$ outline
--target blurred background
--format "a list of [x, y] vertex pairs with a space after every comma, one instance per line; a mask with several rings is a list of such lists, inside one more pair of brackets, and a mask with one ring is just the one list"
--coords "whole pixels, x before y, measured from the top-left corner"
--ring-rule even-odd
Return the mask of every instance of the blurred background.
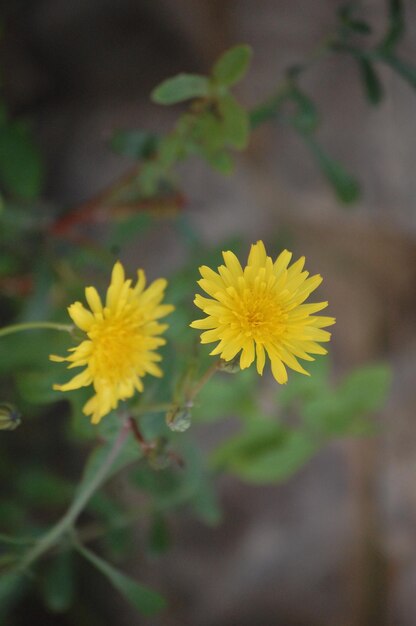
[[[197, 160], [182, 165], [187, 219], [207, 247], [234, 236], [241, 238], [243, 255], [251, 242], [264, 238], [270, 250], [275, 241], [284, 241], [307, 259], [308, 268], [325, 276], [321, 294], [338, 320], [330, 350], [335, 377], [365, 362], [387, 361], [394, 375], [387, 406], [377, 418], [377, 432], [373, 437], [340, 439], [330, 443], [285, 484], [252, 487], [229, 475], [217, 481], [223, 521], [214, 528], [183, 514], [168, 519], [173, 546], [155, 562], [138, 551], [128, 559], [128, 571], [165, 593], [171, 610], [148, 621], [132, 613], [121, 599], [108, 597], [104, 581], [90, 592], [102, 609], [99, 618], [81, 611], [59, 615], [49, 613], [33, 600], [18, 609], [11, 624], [26, 625], [29, 606], [31, 624], [64, 626], [101, 624], [169, 626], [412, 626], [416, 625], [416, 437], [415, 414], [416, 336], [415, 327], [416, 291], [416, 180], [413, 170], [416, 159], [416, 91], [387, 65], [378, 68], [385, 95], [377, 108], [367, 102], [357, 67], [349, 55], [331, 54], [302, 75], [302, 86], [317, 106], [321, 120], [317, 135], [320, 143], [358, 179], [362, 193], [354, 205], [342, 206], [303, 140], [284, 124], [265, 125], [254, 132], [248, 150], [238, 157], [233, 175], [222, 177]], [[14, 0], [3, 5], [1, 52], [2, 94], [12, 115], [30, 120], [44, 163], [43, 201], [37, 207], [40, 221], [56, 206], [63, 212], [81, 205], [128, 171], [132, 161], [111, 151], [108, 144], [116, 128], [138, 128], [167, 133], [178, 115], [178, 109], [153, 105], [148, 94], [162, 79], [182, 71], [207, 73], [219, 54], [236, 43], [248, 43], [253, 47], [253, 61], [246, 78], [235, 90], [240, 102], [250, 109], [271, 94], [287, 67], [305, 60], [333, 32], [340, 3], [333, 0], [152, 0]], [[185, 260], [172, 218], [161, 219], [151, 231], [122, 251], [129, 267], [152, 267], [150, 275], [167, 275]], [[406, 30], [399, 47], [401, 57], [416, 63], [416, 5], [405, 1]], [[375, 36], [385, 28], [389, 8], [384, 0], [364, 0], [360, 15], [374, 27]], [[205, 424], [195, 427], [202, 446], [209, 449], [222, 435]], [[85, 227], [99, 239], [106, 225], [98, 223]], [[90, 590], [87, 574], [81, 582]]]

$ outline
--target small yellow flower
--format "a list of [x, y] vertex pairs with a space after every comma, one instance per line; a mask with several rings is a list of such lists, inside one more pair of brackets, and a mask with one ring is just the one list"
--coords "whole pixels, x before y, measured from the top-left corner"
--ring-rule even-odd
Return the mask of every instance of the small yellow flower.
[[239, 362], [241, 370], [247, 368], [257, 359], [257, 372], [262, 375], [267, 354], [270, 358], [273, 377], [281, 384], [287, 382], [287, 366], [298, 372], [309, 375], [296, 358], [313, 361], [311, 354], [324, 354], [328, 352], [318, 343], [330, 341], [330, 333], [322, 329], [335, 323], [335, 318], [312, 315], [328, 306], [327, 302], [304, 304], [305, 299], [323, 282], [321, 276], [317, 275], [308, 278], [309, 273], [303, 270], [305, 258], [301, 258], [288, 268], [293, 253], [284, 250], [274, 262], [267, 254], [263, 242], [259, 241], [251, 246], [247, 266], [243, 269], [237, 257], [230, 251], [222, 252], [225, 264], [218, 267], [218, 273], [206, 266], [199, 267], [202, 279], [197, 282], [210, 298], [197, 295], [194, 302], [208, 317], [192, 322], [191, 327], [206, 331], [201, 334], [201, 344], [220, 341], [211, 354], [218, 355], [226, 361], [230, 361], [241, 351]]
[[104, 415], [117, 407], [119, 401], [132, 397], [135, 391], [143, 391], [142, 379], [147, 373], [160, 378], [163, 374], [157, 363], [162, 359], [155, 350], [167, 342], [160, 336], [167, 328], [167, 324], [159, 324], [157, 320], [169, 314], [175, 307], [161, 303], [167, 283], [166, 279], [158, 279], [145, 289], [146, 281], [144, 271], [138, 269], [138, 282], [133, 288], [130, 280], [126, 280], [123, 266], [120, 262], [116, 262], [112, 271], [111, 283], [107, 291], [105, 305], [94, 287], [86, 287], [85, 295], [90, 311], [78, 301], [69, 306], [68, 313], [78, 328], [85, 332], [86, 338], [76, 347], [69, 349], [70, 355], [65, 358], [51, 354], [50, 359], [57, 362], [69, 362], [68, 368], [86, 367], [66, 384], [53, 386], [55, 390], [68, 391], [93, 384], [95, 393], [83, 407], [84, 414], [91, 416], [92, 423], [98, 423]]

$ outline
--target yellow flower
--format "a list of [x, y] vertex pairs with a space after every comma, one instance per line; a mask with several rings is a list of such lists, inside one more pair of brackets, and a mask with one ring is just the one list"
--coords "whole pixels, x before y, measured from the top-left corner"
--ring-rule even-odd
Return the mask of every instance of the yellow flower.
[[83, 407], [84, 414], [91, 415], [91, 423], [98, 423], [104, 415], [117, 407], [119, 401], [132, 397], [135, 391], [143, 391], [142, 379], [147, 373], [160, 378], [163, 374], [157, 363], [162, 359], [155, 350], [167, 342], [160, 335], [167, 329], [167, 324], [159, 324], [157, 320], [169, 314], [175, 307], [161, 303], [167, 283], [166, 279], [157, 279], [147, 289], [144, 271], [138, 269], [138, 282], [133, 288], [130, 280], [126, 280], [123, 266], [120, 262], [116, 262], [112, 271], [111, 283], [107, 291], [105, 305], [94, 287], [86, 287], [85, 295], [90, 311], [79, 302], [73, 303], [68, 309], [69, 314], [76, 326], [86, 333], [86, 338], [76, 347], [70, 349], [71, 354], [65, 358], [54, 355], [49, 356], [51, 360], [59, 362], [69, 361], [69, 368], [86, 367], [67, 383], [62, 385], [54, 385], [55, 390], [68, 391], [93, 384], [95, 393]]
[[223, 252], [225, 265], [221, 265], [216, 272], [206, 266], [199, 267], [202, 279], [197, 282], [210, 298], [197, 295], [194, 302], [208, 317], [192, 322], [191, 326], [206, 331], [201, 334], [201, 344], [220, 341], [211, 354], [218, 355], [226, 361], [230, 361], [241, 351], [239, 362], [241, 370], [247, 368], [257, 359], [257, 372], [262, 375], [267, 354], [270, 358], [273, 377], [280, 383], [287, 383], [287, 366], [298, 372], [309, 375], [296, 358], [313, 361], [311, 354], [324, 354], [328, 352], [318, 343], [330, 341], [330, 333], [322, 329], [335, 323], [335, 318], [312, 315], [328, 306], [327, 302], [304, 304], [304, 302], [323, 280], [319, 274], [308, 278], [309, 273], [303, 270], [305, 258], [301, 258], [288, 268], [293, 253], [284, 250], [274, 262], [267, 254], [263, 242], [259, 241], [251, 246], [247, 266], [243, 269], [237, 257], [230, 251]]

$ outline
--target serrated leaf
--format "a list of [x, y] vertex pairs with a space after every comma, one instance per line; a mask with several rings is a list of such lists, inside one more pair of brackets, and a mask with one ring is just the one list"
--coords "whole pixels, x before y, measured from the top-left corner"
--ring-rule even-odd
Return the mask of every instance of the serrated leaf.
[[248, 69], [252, 53], [250, 46], [246, 45], [237, 45], [224, 53], [215, 64], [212, 71], [213, 78], [219, 83], [226, 86], [231, 86], [240, 81]]
[[135, 159], [141, 159], [148, 158], [155, 153], [159, 141], [158, 136], [151, 132], [140, 130], [118, 130], [113, 135], [110, 142], [111, 149], [115, 152], [119, 154], [131, 157]]
[[166, 603], [161, 595], [146, 587], [141, 585], [131, 578], [120, 572], [106, 561], [83, 546], [76, 546], [80, 553], [95, 567], [100, 571], [119, 592], [137, 611], [146, 616], [151, 616], [165, 608]]
[[31, 200], [37, 197], [41, 190], [43, 170], [40, 154], [29, 133], [25, 127], [18, 123], [14, 122], [0, 127], [0, 183], [8, 193], [27, 200]]
[[209, 81], [207, 77], [201, 75], [181, 73], [174, 77], [165, 80], [152, 91], [151, 96], [152, 101], [158, 104], [167, 105], [175, 104], [186, 100], [201, 97], [206, 97], [209, 92]]
[[383, 100], [383, 87], [374, 68], [373, 64], [363, 57], [357, 59], [357, 60], [361, 74], [367, 98], [371, 104], [377, 105]]
[[249, 137], [249, 119], [247, 111], [241, 106], [230, 93], [218, 101], [218, 106], [222, 119], [222, 124], [223, 136], [227, 143], [240, 150], [244, 149], [247, 145]]
[[345, 204], [350, 204], [356, 202], [360, 195], [360, 189], [357, 180], [348, 173], [341, 164], [327, 154], [323, 149], [309, 133], [301, 133], [301, 134], [316, 160], [321, 170], [333, 188], [338, 199]]

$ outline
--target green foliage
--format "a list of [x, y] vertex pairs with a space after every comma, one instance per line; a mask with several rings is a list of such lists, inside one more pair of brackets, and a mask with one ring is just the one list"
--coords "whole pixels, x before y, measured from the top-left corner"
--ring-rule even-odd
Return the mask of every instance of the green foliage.
[[163, 598], [157, 593], [141, 585], [134, 580], [120, 572], [107, 562], [83, 546], [78, 545], [77, 548], [82, 555], [99, 571], [103, 574], [117, 591], [138, 611], [143, 615], [147, 616], [151, 616], [165, 608], [166, 604]]
[[252, 52], [250, 47], [246, 45], [238, 45], [225, 52], [218, 60], [215, 64], [212, 70], [212, 76], [220, 85], [224, 85], [228, 87], [234, 85], [242, 79], [247, 71], [251, 58]]
[[286, 479], [306, 463], [317, 450], [318, 445], [309, 433], [290, 429], [284, 427], [274, 420], [260, 417], [255, 420], [250, 421], [241, 433], [218, 448], [213, 455], [213, 465], [217, 468], [225, 469], [250, 482], [259, 483], [264, 483], [280, 481]]
[[113, 151], [119, 154], [137, 159], [145, 159], [151, 157], [156, 151], [158, 144], [158, 137], [153, 133], [141, 130], [118, 130], [113, 135], [110, 144]]
[[181, 441], [176, 444], [176, 451], [180, 465], [162, 469], [156, 472], [148, 465], [142, 465], [131, 470], [130, 479], [136, 487], [148, 494], [151, 501], [151, 509], [157, 513], [165, 513], [172, 510], [188, 507], [192, 509], [196, 515], [209, 524], [217, 524], [220, 519], [220, 511], [211, 480], [205, 461], [195, 443], [181, 435]]
[[[211, 360], [206, 350], [196, 348], [196, 335], [187, 327], [193, 316], [191, 295], [199, 264], [219, 265], [221, 249], [238, 249], [238, 241], [223, 243], [212, 249], [206, 247], [186, 214], [176, 215], [172, 230], [190, 257], [186, 266], [171, 278], [168, 300], [178, 307], [170, 322], [170, 343], [164, 349], [164, 380], [147, 383], [145, 393], [129, 405], [136, 429], [114, 452], [124, 414], [111, 413], [96, 427], [81, 412], [92, 391], [84, 388], [68, 395], [66, 403], [51, 387], [71, 377], [65, 366], [57, 367], [48, 360], [49, 353], [64, 354], [71, 343], [70, 335], [36, 330], [24, 339], [18, 334], [0, 338], [1, 401], [8, 400], [23, 414], [23, 425], [15, 432], [1, 431], [4, 442], [0, 463], [4, 492], [0, 507], [2, 553], [0, 557], [0, 623], [6, 623], [7, 616], [32, 581], [17, 568], [39, 545], [43, 549], [24, 567], [38, 577], [41, 594], [48, 611], [63, 613], [75, 602], [77, 592], [74, 547], [143, 615], [150, 615], [164, 607], [163, 598], [118, 571], [104, 559], [77, 543], [75, 532], [85, 541], [94, 540], [106, 559], [121, 559], [134, 545], [129, 528], [139, 516], [148, 519], [147, 545], [151, 554], [160, 555], [170, 547], [169, 515], [186, 510], [212, 526], [222, 519], [212, 479], [218, 471], [227, 471], [250, 483], [272, 483], [288, 479], [333, 438], [368, 435], [375, 431], [371, 416], [385, 401], [390, 375], [387, 366], [377, 365], [357, 369], [335, 385], [330, 383], [326, 360], [320, 359], [312, 366], [312, 377], [292, 375], [287, 385], [279, 388], [274, 399], [253, 368], [234, 374], [218, 373], [187, 406], [180, 403]], [[246, 75], [251, 58], [250, 46], [238, 45], [225, 52], [214, 65], [209, 76], [183, 73], [162, 82], [152, 93], [153, 102], [166, 105], [190, 101], [166, 136], [139, 129], [117, 131], [111, 139], [112, 150], [140, 162], [127, 183], [116, 186], [102, 205], [128, 207], [129, 216], [112, 220], [100, 243], [56, 240], [50, 227], [58, 216], [56, 209], [39, 203], [44, 171], [40, 155], [27, 126], [18, 120], [9, 120], [5, 106], [0, 106], [0, 278], [24, 287], [26, 278], [30, 288], [1, 296], [1, 321], [64, 320], [66, 304], [83, 296], [85, 266], [100, 276], [136, 237], [160, 226], [146, 211], [172, 201], [173, 210], [183, 188], [178, 179], [178, 165], [195, 155], [226, 176], [234, 170], [235, 151], [247, 149], [253, 129], [268, 122], [286, 124], [302, 138], [341, 203], [353, 203], [359, 196], [359, 184], [319, 143], [318, 133], [323, 121], [318, 100], [312, 101], [302, 81], [309, 68], [327, 55], [347, 54], [357, 66], [369, 104], [380, 105], [385, 91], [377, 69], [380, 63], [387, 65], [416, 89], [416, 69], [397, 55], [396, 49], [404, 33], [404, 11], [400, 0], [390, 0], [388, 28], [376, 46], [367, 36], [373, 28], [359, 16], [359, 6], [353, 1], [340, 8], [335, 32], [309, 58], [289, 68], [268, 99], [249, 112], [230, 91]], [[216, 429], [213, 422], [226, 418], [234, 433], [214, 447], [209, 462], [190, 435], [167, 427], [166, 416], [171, 410], [189, 412], [182, 425]], [[117, 500], [117, 490], [105, 492], [100, 487], [122, 470], [147, 504], [129, 510]], [[78, 486], [65, 476], [81, 475], [79, 455], [88, 457]], [[50, 454], [50, 441], [59, 441], [59, 455]], [[62, 515], [50, 531], [44, 529], [46, 521]], [[3, 404], [3, 425], [10, 422]], [[24, 458], [17, 468], [16, 458]]]
[[244, 149], [247, 145], [249, 137], [249, 120], [248, 115], [244, 108], [240, 106], [236, 99], [230, 94], [228, 94], [220, 99], [218, 105], [220, 114], [222, 118], [222, 133], [225, 141], [235, 148], [240, 150]]
[[154, 103], [165, 105], [170, 105], [191, 99], [201, 97], [206, 97], [209, 93], [209, 81], [207, 77], [201, 75], [181, 73], [175, 77], [165, 80], [152, 91], [151, 96]]
[[329, 383], [327, 370], [319, 360], [312, 368], [312, 377], [307, 377], [294, 374], [286, 386], [278, 391], [277, 402], [284, 414], [296, 414], [301, 421], [297, 428], [273, 416], [262, 416], [261, 411], [257, 410], [257, 415], [249, 411], [250, 420], [245, 419], [242, 431], [218, 447], [211, 456], [214, 468], [232, 472], [242, 479], [255, 483], [276, 482], [287, 479], [298, 470], [330, 439], [336, 437], [371, 435], [375, 427], [368, 418], [384, 404], [390, 381], [390, 369], [382, 364], [360, 368], [349, 375], [334, 389]]

